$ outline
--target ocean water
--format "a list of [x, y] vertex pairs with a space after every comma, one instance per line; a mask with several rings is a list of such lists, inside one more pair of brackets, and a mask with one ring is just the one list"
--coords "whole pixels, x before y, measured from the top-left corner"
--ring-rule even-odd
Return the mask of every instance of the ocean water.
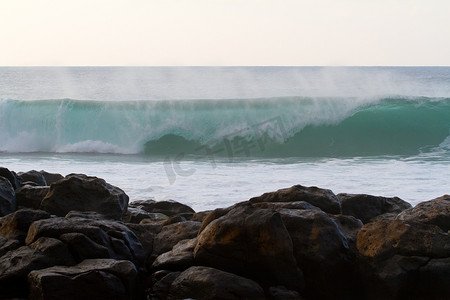
[[450, 67], [29, 67], [1, 67], [0, 72], [0, 164], [18, 172], [34, 169], [64, 174], [81, 173], [101, 177], [124, 190], [132, 200], [149, 199], [175, 199], [200, 210], [224, 207], [260, 194], [296, 184], [313, 185], [331, 189], [335, 192], [364, 193], [386, 196], [397, 196], [413, 204], [434, 198], [450, 192]]

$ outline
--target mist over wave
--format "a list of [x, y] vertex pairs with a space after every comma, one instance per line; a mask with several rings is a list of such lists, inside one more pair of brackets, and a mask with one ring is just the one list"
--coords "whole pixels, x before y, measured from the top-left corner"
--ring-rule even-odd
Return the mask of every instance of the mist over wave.
[[67, 99], [26, 101], [0, 100], [0, 152], [80, 152], [161, 155], [184, 153], [184, 154], [253, 157], [271, 157], [397, 155], [413, 155], [423, 152], [447, 149], [450, 129], [450, 99], [446, 98], [338, 98], [279, 97], [258, 99], [233, 99], [142, 101], [84, 101]]

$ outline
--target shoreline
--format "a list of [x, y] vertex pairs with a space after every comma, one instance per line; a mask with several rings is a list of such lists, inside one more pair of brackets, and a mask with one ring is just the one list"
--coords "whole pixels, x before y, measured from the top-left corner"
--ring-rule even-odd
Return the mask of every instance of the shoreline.
[[391, 299], [413, 297], [420, 299], [442, 299], [450, 294], [450, 196], [446, 195], [412, 206], [399, 198], [356, 194], [335, 194], [330, 190], [299, 185], [260, 195], [224, 208], [197, 212], [181, 202], [147, 200], [130, 202], [124, 191], [100, 178], [78, 174], [61, 175], [34, 171], [18, 174], [5, 168], [0, 169], [0, 298], [45, 299], [63, 298], [70, 299], [176, 299], [184, 298], [207, 299]]

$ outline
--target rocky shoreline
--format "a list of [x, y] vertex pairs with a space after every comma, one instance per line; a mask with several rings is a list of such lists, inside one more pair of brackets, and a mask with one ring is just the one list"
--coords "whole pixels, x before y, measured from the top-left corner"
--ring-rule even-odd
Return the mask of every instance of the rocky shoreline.
[[197, 212], [180, 202], [145, 200], [129, 203], [128, 196], [119, 188], [109, 184], [102, 179], [81, 174], [60, 175], [39, 171], [19, 173], [0, 167], [0, 299], [238, 299], [448, 299], [450, 292], [450, 196], [446, 195], [414, 206], [396, 197], [390, 198], [360, 194], [335, 194], [330, 190], [298, 185], [259, 196], [226, 208]]

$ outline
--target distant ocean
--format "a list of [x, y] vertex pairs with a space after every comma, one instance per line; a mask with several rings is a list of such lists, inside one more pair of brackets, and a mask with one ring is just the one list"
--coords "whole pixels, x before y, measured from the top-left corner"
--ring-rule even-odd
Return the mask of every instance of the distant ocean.
[[364, 193], [385, 196], [397, 196], [413, 204], [450, 193], [450, 67], [0, 67], [0, 165], [16, 171], [42, 170], [64, 174], [81, 173], [101, 177], [124, 190], [132, 201], [144, 199], [173, 199], [191, 205], [196, 211], [224, 207], [260, 194], [296, 184], [313, 185], [331, 189], [335, 192]]

